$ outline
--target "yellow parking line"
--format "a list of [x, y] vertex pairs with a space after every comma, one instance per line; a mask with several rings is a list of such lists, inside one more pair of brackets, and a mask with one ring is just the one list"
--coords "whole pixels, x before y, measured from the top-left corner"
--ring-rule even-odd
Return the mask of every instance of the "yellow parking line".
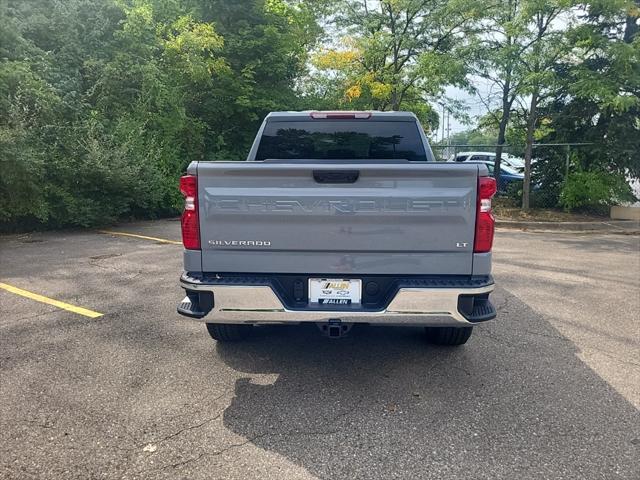
[[169, 244], [182, 245], [182, 242], [154, 237], [147, 236], [129, 233], [115, 231], [105, 230], [98, 230], [99, 233], [124, 236], [154, 241], [156, 242]]
[[0, 288], [18, 295], [63, 309], [91, 318], [96, 318], [101, 316], [104, 314], [87, 309], [69, 304], [53, 299], [31, 292], [9, 285], [4, 283], [0, 283]]

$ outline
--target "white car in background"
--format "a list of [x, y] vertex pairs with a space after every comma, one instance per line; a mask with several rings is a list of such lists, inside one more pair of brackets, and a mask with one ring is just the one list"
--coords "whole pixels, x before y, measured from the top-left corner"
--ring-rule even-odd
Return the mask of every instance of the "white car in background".
[[[470, 151], [472, 152], [459, 152], [451, 156], [448, 161], [453, 162], [475, 161], [495, 163], [495, 159], [496, 155], [495, 152], [476, 152]], [[503, 153], [501, 159], [501, 164], [512, 168], [519, 172], [524, 172], [524, 160], [518, 157]]]

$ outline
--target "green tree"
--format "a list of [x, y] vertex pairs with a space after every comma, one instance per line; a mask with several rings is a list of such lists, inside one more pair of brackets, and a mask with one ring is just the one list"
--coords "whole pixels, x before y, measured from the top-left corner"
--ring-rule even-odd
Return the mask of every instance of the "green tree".
[[[569, 172], [592, 172], [602, 177], [640, 177], [640, 40], [637, 33], [638, 1], [585, 1], [577, 11], [579, 21], [566, 32], [572, 52], [554, 66], [558, 87], [551, 98], [542, 104], [541, 117], [544, 128], [538, 127], [536, 133], [544, 143], [590, 143], [584, 146], [571, 148]], [[536, 181], [548, 197], [549, 204], [557, 204], [567, 178], [565, 167], [566, 151], [557, 149], [537, 149], [538, 160], [533, 167]]]
[[326, 75], [332, 85], [337, 85], [335, 100], [338, 106], [397, 110], [401, 108], [411, 109], [425, 121], [432, 122], [438, 117], [429, 104], [429, 100], [441, 95], [446, 85], [465, 86], [464, 35], [470, 31], [472, 21], [480, 17], [479, 3], [473, 0], [452, 0], [447, 2], [440, 0], [386, 0], [375, 2], [362, 1], [334, 1], [333, 26], [341, 37], [338, 45], [322, 48], [314, 57], [314, 66]]
[[522, 208], [526, 211], [530, 206], [531, 170], [532, 151], [539, 114], [539, 104], [551, 95], [557, 89], [557, 78], [553, 68], [560, 58], [568, 52], [568, 47], [564, 33], [566, 26], [562, 25], [562, 14], [568, 14], [572, 5], [570, 0], [532, 0], [526, 7], [524, 13], [529, 20], [527, 24], [531, 46], [521, 57], [521, 71], [523, 87], [521, 93], [528, 96], [528, 106], [526, 110], [527, 123], [525, 141], [525, 164], [523, 185]]
[[222, 54], [230, 68], [230, 75], [217, 85], [215, 96], [203, 91], [194, 107], [207, 126], [206, 147], [210, 159], [214, 154], [229, 159], [244, 159], [262, 118], [269, 112], [276, 110], [292, 110], [302, 107], [297, 81], [306, 72], [308, 53], [313, 47], [321, 31], [317, 21], [321, 5], [314, 5], [315, 2], [286, 2], [282, 0], [244, 0], [240, 1], [216, 0], [188, 0], [201, 19], [214, 24], [216, 31], [225, 39]]
[[[490, 85], [490, 94], [485, 98], [482, 93], [478, 92], [479, 97], [487, 107], [489, 117], [485, 121], [493, 121], [497, 128], [496, 153], [494, 172], [495, 178], [499, 181], [501, 161], [508, 128], [514, 104], [521, 91], [522, 79], [519, 74], [521, 57], [532, 45], [528, 34], [525, 7], [528, 0], [499, 0], [495, 2], [488, 2], [483, 21], [484, 26], [472, 48], [474, 60], [472, 74], [482, 79], [483, 83]], [[494, 108], [492, 95], [496, 90], [499, 96], [499, 108]]]
[[27, 62], [19, 61], [5, 61], [0, 64], [0, 138], [0, 222], [12, 222], [19, 218], [29, 217], [44, 221], [49, 217], [49, 210], [41, 183], [45, 177], [46, 155], [46, 134], [48, 124], [53, 121], [61, 104], [61, 99], [40, 77], [31, 70]]
[[[566, 72], [565, 81], [557, 104], [558, 108], [569, 108], [572, 114], [578, 114], [583, 121], [575, 124], [583, 133], [582, 138], [597, 144], [583, 157], [584, 167], [602, 167], [640, 178], [640, 38], [639, 32], [640, 12], [640, 0], [595, 0], [582, 5], [583, 21], [568, 33], [573, 46], [572, 56], [581, 59], [579, 63], [567, 62], [560, 67]], [[565, 131], [571, 119], [568, 113], [557, 112], [555, 125]]]
[[0, 0], [0, 219], [3, 228], [28, 228], [32, 226], [95, 225], [124, 217], [176, 214], [180, 201], [176, 180], [191, 160], [241, 159], [245, 156], [260, 120], [270, 110], [293, 109], [303, 104], [296, 84], [306, 68], [307, 54], [320, 32], [316, 19], [320, 3], [274, 0], [218, 1], [184, 0]]

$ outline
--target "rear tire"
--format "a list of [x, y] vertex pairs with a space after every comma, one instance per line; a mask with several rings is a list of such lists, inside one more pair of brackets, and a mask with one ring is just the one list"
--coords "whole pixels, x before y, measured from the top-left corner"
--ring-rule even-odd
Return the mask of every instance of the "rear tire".
[[428, 342], [438, 345], [451, 346], [456, 346], [465, 344], [472, 334], [473, 327], [425, 327]]
[[231, 324], [222, 324], [206, 323], [207, 331], [212, 338], [220, 342], [237, 342], [243, 340], [250, 334], [253, 325]]

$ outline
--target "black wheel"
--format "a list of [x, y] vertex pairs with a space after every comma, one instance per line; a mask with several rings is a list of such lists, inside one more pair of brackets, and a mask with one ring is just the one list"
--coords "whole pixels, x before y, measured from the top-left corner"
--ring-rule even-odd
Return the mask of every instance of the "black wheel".
[[438, 345], [455, 346], [465, 344], [472, 334], [473, 327], [425, 327], [427, 338], [429, 342]]
[[222, 342], [236, 342], [242, 340], [248, 336], [253, 325], [231, 324], [222, 324], [206, 323], [207, 330], [211, 337], [216, 340]]

